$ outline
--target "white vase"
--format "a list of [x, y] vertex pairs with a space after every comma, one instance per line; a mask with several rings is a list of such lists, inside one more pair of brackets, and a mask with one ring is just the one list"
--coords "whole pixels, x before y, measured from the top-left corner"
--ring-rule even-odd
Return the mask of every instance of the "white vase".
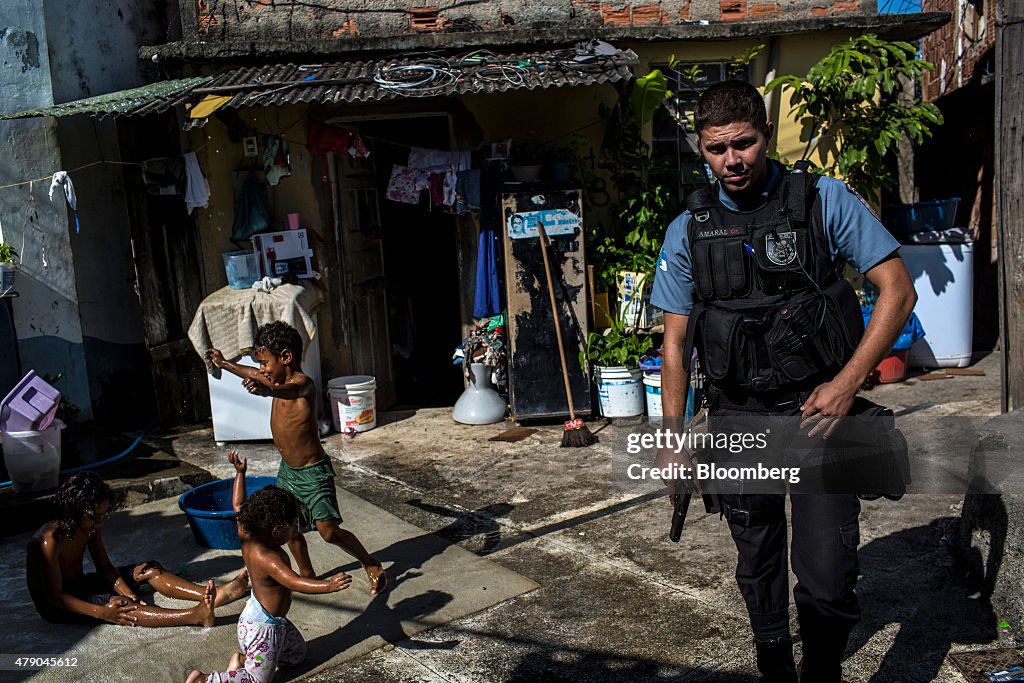
[[470, 368], [471, 372], [469, 382], [466, 389], [457, 401], [453, 409], [453, 420], [463, 424], [478, 425], [491, 424], [501, 421], [504, 417], [506, 406], [504, 399], [494, 389], [490, 377], [491, 373], [490, 369], [482, 363], [471, 363]]

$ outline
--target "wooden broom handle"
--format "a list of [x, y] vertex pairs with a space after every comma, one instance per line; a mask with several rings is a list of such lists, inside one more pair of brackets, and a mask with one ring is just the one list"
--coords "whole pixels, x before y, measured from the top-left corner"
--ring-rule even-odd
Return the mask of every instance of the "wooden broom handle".
[[555, 297], [547, 246], [547, 237], [542, 222], [538, 220], [538, 230], [549, 296], [554, 322], [562, 373], [571, 421], [576, 419], [571, 393], [567, 365], [558, 315], [558, 310]]

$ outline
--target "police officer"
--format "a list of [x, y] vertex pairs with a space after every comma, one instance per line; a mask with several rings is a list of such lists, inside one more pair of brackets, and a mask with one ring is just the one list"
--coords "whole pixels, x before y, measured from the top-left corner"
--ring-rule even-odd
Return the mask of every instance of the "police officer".
[[[707, 88], [696, 107], [694, 123], [703, 157], [718, 182], [688, 199], [687, 210], [668, 226], [650, 302], [665, 311], [665, 346], [662, 374], [665, 419], [682, 416], [693, 344], [707, 381], [709, 417], [732, 415], [792, 416], [801, 424], [803, 438], [819, 439], [829, 434], [850, 411], [859, 388], [896, 341], [917, 300], [911, 280], [897, 251], [898, 245], [856, 193], [843, 182], [809, 173], [804, 165], [790, 172], [766, 155], [773, 132], [761, 95], [749, 84], [731, 80]], [[794, 592], [802, 640], [801, 680], [805, 683], [839, 683], [847, 638], [860, 616], [856, 594], [859, 500], [855, 494], [798, 493], [791, 496], [793, 570], [798, 580]], [[797, 682], [789, 624], [787, 529], [784, 494], [719, 495], [719, 500], [738, 550], [736, 577], [749, 614], [763, 682]], [[844, 262], [860, 271], [880, 292], [866, 332], [852, 287], [840, 276]]]

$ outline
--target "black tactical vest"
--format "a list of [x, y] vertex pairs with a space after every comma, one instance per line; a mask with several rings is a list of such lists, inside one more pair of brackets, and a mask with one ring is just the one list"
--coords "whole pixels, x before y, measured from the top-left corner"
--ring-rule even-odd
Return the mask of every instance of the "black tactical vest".
[[833, 264], [827, 245], [820, 204], [815, 186], [819, 176], [806, 171], [806, 165], [799, 163], [794, 171], [786, 174], [761, 207], [750, 211], [732, 211], [723, 206], [712, 189], [694, 192], [686, 202], [691, 215], [688, 231], [696, 303], [689, 317], [689, 344], [696, 346], [702, 368], [709, 381], [717, 387], [755, 392], [805, 389], [832, 378], [852, 354], [864, 331], [858, 299], [851, 285], [841, 275], [842, 263]]

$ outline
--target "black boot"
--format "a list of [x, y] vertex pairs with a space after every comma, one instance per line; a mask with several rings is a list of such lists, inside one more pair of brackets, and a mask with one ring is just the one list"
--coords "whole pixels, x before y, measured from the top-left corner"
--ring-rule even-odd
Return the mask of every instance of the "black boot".
[[848, 638], [846, 634], [831, 632], [827, 629], [817, 629], [812, 632], [802, 627], [801, 632], [803, 654], [800, 664], [800, 683], [842, 683], [842, 660], [845, 653]]
[[798, 683], [797, 674], [793, 654], [792, 641], [790, 637], [785, 637], [759, 642], [755, 641], [757, 664], [758, 669], [762, 675], [760, 683]]

